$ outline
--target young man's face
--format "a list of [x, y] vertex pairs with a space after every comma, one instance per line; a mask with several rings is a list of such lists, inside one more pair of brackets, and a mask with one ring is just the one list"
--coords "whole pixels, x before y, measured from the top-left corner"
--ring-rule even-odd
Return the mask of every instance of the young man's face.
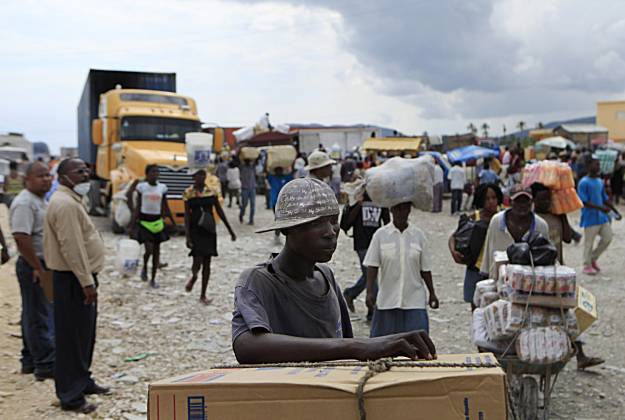
[[589, 172], [590, 174], [595, 176], [599, 174], [600, 170], [600, 164], [599, 160], [594, 159], [590, 161], [589, 168]]
[[534, 201], [534, 208], [537, 213], [549, 213], [551, 206], [551, 194], [549, 190], [540, 191], [535, 194], [533, 201]]
[[304, 256], [315, 262], [328, 262], [336, 249], [339, 230], [338, 214], [332, 216], [325, 216], [301, 226], [287, 229], [286, 233], [288, 246], [299, 255]]
[[390, 208], [393, 218], [393, 220], [396, 224], [403, 225], [407, 223], [411, 210], [411, 203], [403, 203]]
[[146, 175], [146, 179], [148, 183], [153, 183], [157, 182], [160, 174], [159, 168], [154, 167], [150, 169]]
[[332, 167], [331, 165], [327, 165], [327, 166], [317, 169], [311, 171], [314, 175], [321, 179], [325, 179], [330, 177], [332, 174]]
[[52, 178], [46, 165], [42, 163], [36, 163], [31, 169], [30, 173], [25, 177], [25, 182], [27, 189], [35, 194], [42, 195], [46, 193], [50, 190], [51, 186], [51, 182]]
[[521, 195], [512, 201], [511, 209], [514, 214], [518, 216], [526, 216], [531, 213], [532, 205], [532, 200], [526, 195]]

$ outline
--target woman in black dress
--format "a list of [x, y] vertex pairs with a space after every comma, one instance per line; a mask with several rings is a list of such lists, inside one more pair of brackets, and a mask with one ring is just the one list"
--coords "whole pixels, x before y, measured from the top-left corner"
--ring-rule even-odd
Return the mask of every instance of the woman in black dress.
[[206, 292], [210, 275], [211, 257], [217, 256], [217, 245], [216, 224], [213, 214], [214, 209], [219, 217], [223, 221], [231, 236], [232, 241], [236, 241], [236, 236], [229, 223], [220, 205], [217, 190], [209, 188], [206, 184], [207, 172], [202, 169], [193, 174], [194, 184], [185, 190], [183, 197], [185, 205], [185, 222], [187, 246], [191, 251], [189, 255], [193, 257], [192, 270], [192, 277], [187, 283], [185, 288], [187, 292], [191, 291], [197, 279], [198, 273], [202, 267], [202, 284], [200, 302], [207, 305], [213, 300], [206, 297]]

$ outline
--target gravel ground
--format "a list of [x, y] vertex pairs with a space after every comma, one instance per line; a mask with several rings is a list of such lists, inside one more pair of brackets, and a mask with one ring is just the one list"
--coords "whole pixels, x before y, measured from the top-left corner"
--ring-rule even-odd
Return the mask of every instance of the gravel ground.
[[[143, 419], [146, 415], [147, 383], [188, 371], [207, 368], [214, 364], [234, 362], [230, 339], [230, 322], [233, 303], [233, 287], [242, 270], [266, 258], [270, 252], [279, 250], [271, 234], [255, 235], [251, 226], [239, 225], [234, 209], [225, 209], [239, 237], [236, 242], [231, 242], [224, 227], [219, 225], [219, 257], [213, 260], [210, 293], [215, 303], [207, 307], [198, 303], [199, 289], [188, 294], [183, 290], [191, 268], [183, 237], [177, 237], [163, 245], [162, 258], [170, 265], [159, 274], [161, 289], [151, 290], [138, 278], [122, 278], [113, 268], [116, 241], [121, 238], [112, 234], [105, 219], [94, 219], [103, 233], [109, 253], [107, 267], [100, 277], [98, 335], [93, 366], [94, 376], [99, 382], [113, 386], [112, 396], [91, 398], [100, 406], [92, 417], [116, 419]], [[596, 295], [600, 306], [600, 321], [593, 326], [588, 337], [587, 353], [605, 358], [607, 364], [588, 372], [577, 372], [574, 359], [558, 378], [554, 393], [553, 418], [576, 419], [616, 419], [625, 417], [625, 385], [624, 324], [618, 320], [623, 316], [625, 257], [624, 222], [614, 224], [615, 240], [602, 260], [603, 274], [594, 278], [578, 275], [578, 281]], [[35, 382], [33, 376], [19, 374], [19, 292], [14, 275], [14, 265], [10, 263], [1, 268], [0, 295], [0, 324], [3, 347], [0, 357], [0, 418], [22, 419], [41, 418], [52, 419], [86, 417], [61, 412], [57, 405], [52, 381]], [[439, 353], [463, 353], [475, 351], [469, 339], [470, 309], [462, 300], [463, 267], [454, 264], [447, 250], [447, 238], [457, 221], [446, 213], [450, 202], [446, 201], [444, 214], [432, 214], [413, 211], [412, 221], [426, 231], [434, 254], [434, 279], [441, 305], [440, 310], [430, 310], [430, 329]], [[338, 248], [331, 263], [340, 284], [346, 286], [354, 282], [359, 272], [358, 261], [350, 239], [341, 233]], [[368, 327], [364, 320], [365, 308], [363, 294], [356, 303], [357, 313], [352, 316], [356, 336], [368, 336]], [[565, 246], [565, 260], [580, 272], [582, 246]], [[257, 225], [264, 225], [272, 219], [272, 214], [262, 208], [259, 199]], [[125, 358], [144, 354], [149, 356], [134, 362], [124, 362]], [[6, 212], [4, 206], [0, 211], [2, 226], [6, 229]]]

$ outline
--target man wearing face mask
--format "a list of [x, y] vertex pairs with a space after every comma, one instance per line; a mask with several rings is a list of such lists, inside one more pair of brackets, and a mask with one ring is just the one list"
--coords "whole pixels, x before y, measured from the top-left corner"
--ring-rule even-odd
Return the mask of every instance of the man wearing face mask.
[[308, 177], [313, 179], [317, 179], [324, 182], [329, 185], [333, 171], [332, 170], [332, 165], [336, 164], [335, 160], [331, 159], [327, 153], [322, 151], [315, 151], [309, 156], [308, 161], [308, 165], [304, 168], [309, 171]]
[[100, 235], [91, 221], [81, 199], [89, 192], [89, 169], [81, 159], [68, 159], [60, 163], [58, 170], [59, 187], [50, 200], [44, 223], [44, 254], [46, 263], [53, 272], [54, 294], [54, 314], [56, 357], [54, 377], [56, 391], [62, 409], [82, 413], [94, 412], [96, 406], [87, 402], [84, 396], [90, 394], [107, 394], [109, 389], [96, 384], [89, 369], [91, 364], [95, 340], [97, 309], [97, 273], [103, 268], [105, 248]]

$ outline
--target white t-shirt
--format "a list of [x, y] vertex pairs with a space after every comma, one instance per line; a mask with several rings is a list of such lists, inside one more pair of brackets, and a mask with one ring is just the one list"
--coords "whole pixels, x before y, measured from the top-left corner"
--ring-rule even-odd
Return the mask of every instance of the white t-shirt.
[[234, 190], [239, 189], [241, 188], [240, 171], [238, 167], [234, 167], [232, 168], [228, 168], [226, 176], [227, 180], [227, 187], [230, 189]]
[[436, 164], [435, 166], [434, 183], [435, 185], [444, 182], [444, 172], [440, 165]]
[[152, 185], [145, 181], [139, 183], [136, 188], [136, 191], [141, 194], [141, 205], [140, 212], [144, 214], [153, 215], [161, 215], [162, 211], [162, 200], [168, 190], [167, 186], [159, 182], [155, 185]]
[[401, 233], [392, 222], [375, 231], [363, 263], [366, 266], [378, 267], [378, 282], [379, 290], [377, 300], [377, 309], [425, 309], [427, 301], [427, 289], [424, 281], [421, 276], [420, 271], [431, 271], [432, 258], [424, 233], [418, 228], [411, 224]]
[[458, 166], [454, 166], [448, 171], [448, 176], [450, 180], [450, 187], [453, 191], [453, 189], [463, 189], [466, 182], [466, 175], [463, 167]]
[[506, 150], [502, 158], [502, 164], [505, 165], [509, 165], [511, 162], [511, 154], [509, 150], [507, 152]]

